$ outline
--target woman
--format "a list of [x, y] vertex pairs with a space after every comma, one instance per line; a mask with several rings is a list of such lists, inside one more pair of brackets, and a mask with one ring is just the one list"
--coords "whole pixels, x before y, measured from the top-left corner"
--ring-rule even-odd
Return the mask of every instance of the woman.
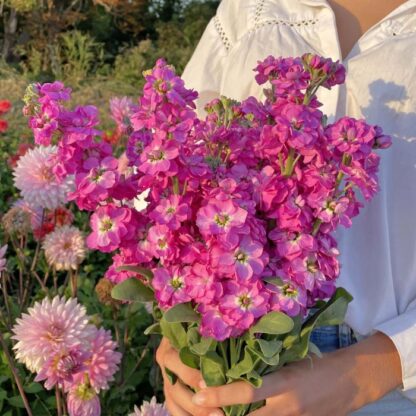
[[[275, 374], [266, 377], [262, 388], [255, 390], [242, 381], [218, 388], [205, 388], [200, 373], [181, 364], [179, 357], [164, 339], [158, 352], [158, 361], [162, 368], [174, 369], [183, 382], [172, 385], [165, 379], [166, 402], [172, 415], [221, 415], [219, 407], [266, 399], [266, 406], [255, 412], [256, 416], [274, 415], [285, 416], [306, 415], [310, 416], [345, 415], [362, 408], [356, 415], [416, 415], [416, 405], [405, 396], [416, 398], [416, 239], [414, 234], [416, 206], [416, 53], [416, 0], [223, 0], [214, 19], [209, 24], [184, 74], [186, 84], [201, 92], [199, 105], [220, 94], [240, 100], [250, 95], [261, 97], [261, 88], [255, 84], [252, 70], [258, 61], [268, 56], [298, 56], [307, 52], [342, 60], [348, 69], [346, 86], [330, 91], [322, 91], [320, 97], [324, 113], [339, 117], [346, 114], [357, 118], [364, 117], [371, 123], [381, 125], [385, 131], [393, 136], [393, 147], [382, 156], [380, 176], [381, 192], [355, 221], [353, 227], [339, 235], [342, 270], [339, 284], [349, 290], [354, 297], [346, 321], [361, 342], [328, 354], [323, 358], [291, 364]], [[195, 395], [185, 384], [195, 387], [199, 392]]]

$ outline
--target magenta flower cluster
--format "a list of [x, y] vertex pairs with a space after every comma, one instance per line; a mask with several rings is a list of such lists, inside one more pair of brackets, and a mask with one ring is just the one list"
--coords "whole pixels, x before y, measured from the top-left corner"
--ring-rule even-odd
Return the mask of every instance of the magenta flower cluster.
[[[115, 284], [135, 274], [130, 271], [118, 271], [119, 265], [139, 265], [152, 271], [154, 276], [148, 283], [153, 288], [160, 307], [165, 310], [179, 303], [190, 302], [201, 315], [200, 331], [203, 335], [220, 340], [241, 335], [261, 317], [271, 311], [281, 311], [291, 316], [302, 315], [320, 299], [325, 299], [333, 294], [340, 267], [334, 231], [341, 225], [349, 227], [362, 206], [358, 194], [369, 200], [377, 190], [377, 174], [380, 158], [376, 151], [390, 146], [390, 140], [378, 127], [347, 117], [327, 126], [315, 93], [321, 87], [330, 88], [345, 81], [345, 70], [339, 63], [310, 54], [297, 58], [267, 58], [256, 67], [256, 79], [259, 84], [268, 83], [264, 103], [251, 96], [241, 103], [222, 97], [206, 106], [206, 119], [198, 119], [195, 112], [196, 92], [186, 88], [182, 79], [162, 59], [145, 75], [146, 83], [136, 106], [123, 119], [126, 131], [130, 132], [126, 150], [128, 166], [122, 169], [108, 145], [97, 139], [97, 111], [91, 107], [79, 107], [72, 111], [65, 110], [60, 103], [67, 98], [67, 91], [62, 84], [38, 86], [31, 124], [37, 126], [38, 143], [48, 144], [52, 133], [59, 132], [56, 173], [75, 175], [76, 190], [71, 196], [81, 209], [91, 210], [91, 232], [87, 240], [90, 248], [114, 253], [114, 263], [106, 274]], [[58, 112], [43, 110], [45, 102]], [[141, 197], [146, 202], [138, 209], [137, 202]]]

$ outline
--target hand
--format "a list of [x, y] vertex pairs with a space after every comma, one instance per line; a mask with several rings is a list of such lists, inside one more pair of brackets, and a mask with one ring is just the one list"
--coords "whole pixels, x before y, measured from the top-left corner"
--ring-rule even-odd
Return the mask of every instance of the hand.
[[[316, 358], [312, 360], [306, 359], [300, 362], [291, 364], [277, 372], [264, 377], [263, 386], [256, 390], [243, 381], [219, 387], [204, 388], [195, 395], [181, 383], [181, 394], [177, 396], [168, 388], [169, 400], [175, 406], [171, 411], [173, 416], [190, 414], [197, 415], [212, 415], [214, 411], [219, 412], [219, 407], [236, 404], [247, 404], [266, 399], [266, 406], [254, 412], [251, 416], [263, 416], [280, 414], [278, 416], [314, 416], [345, 415], [381, 397], [401, 384], [401, 368], [399, 355], [394, 345], [387, 336], [378, 333], [358, 344], [326, 355], [321, 359]], [[191, 369], [196, 385], [203, 386], [202, 378], [197, 371]], [[189, 367], [180, 367], [181, 377], [189, 377]], [[193, 411], [187, 403], [192, 398]], [[169, 358], [165, 362], [167, 366], [172, 365]], [[169, 353], [168, 357], [173, 357], [175, 351]], [[175, 412], [188, 409], [185, 413]], [[175, 359], [180, 360], [178, 355]]]
[[[218, 409], [214, 409], [206, 406], [202, 407], [196, 405], [191, 401], [195, 393], [189, 387], [198, 390], [202, 387], [206, 387], [200, 372], [183, 364], [178, 353], [171, 345], [167, 338], [163, 338], [161, 343], [156, 353], [156, 359], [161, 369], [164, 382], [164, 391], [167, 408], [172, 416], [182, 416], [195, 415], [202, 416], [215, 415], [216, 410], [218, 415], [224, 414]], [[179, 379], [173, 386], [166, 375], [166, 368], [176, 374]]]

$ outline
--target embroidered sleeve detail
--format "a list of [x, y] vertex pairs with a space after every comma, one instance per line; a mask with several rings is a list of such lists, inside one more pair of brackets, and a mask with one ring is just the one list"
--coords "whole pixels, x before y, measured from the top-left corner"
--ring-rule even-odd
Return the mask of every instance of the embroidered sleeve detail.
[[256, 6], [254, 18], [254, 26], [255, 26], [260, 22], [263, 12], [264, 8], [265, 0], [258, 0]]
[[273, 18], [275, 19], [256, 20], [254, 27], [249, 31], [251, 32], [255, 31], [260, 28], [265, 26], [276, 25], [280, 25], [294, 27], [303, 27], [314, 26], [318, 21], [318, 19], [293, 20], [289, 20], [281, 19]]
[[223, 44], [227, 51], [229, 51], [230, 50], [232, 45], [217, 15], [214, 18], [214, 25], [220, 37]]

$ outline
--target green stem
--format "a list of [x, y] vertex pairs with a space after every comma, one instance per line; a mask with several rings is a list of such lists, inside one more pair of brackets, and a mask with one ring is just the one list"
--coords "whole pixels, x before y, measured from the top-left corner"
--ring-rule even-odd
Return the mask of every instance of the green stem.
[[227, 350], [225, 344], [225, 342], [220, 342], [219, 345], [221, 352], [221, 353], [223, 357], [226, 369], [226, 373], [228, 371], [230, 367], [229, 366], [228, 358], [227, 354]]
[[174, 195], [179, 195], [179, 181], [177, 176], [173, 176], [172, 179], [173, 191]]
[[13, 361], [10, 355], [5, 341], [1, 332], [0, 330], [0, 344], [2, 347], [12, 373], [14, 378], [20, 394], [24, 404], [24, 406], [28, 414], [28, 416], [32, 416], [33, 415], [22, 384], [17, 372], [17, 371], [13, 363]]
[[238, 361], [239, 357], [239, 355], [237, 355], [236, 340], [235, 338], [230, 338], [230, 367], [233, 368]]
[[[292, 175], [295, 164], [295, 150], [292, 148], [290, 148], [283, 176], [288, 177], [289, 177]], [[297, 159], [298, 161], [298, 156]]]

